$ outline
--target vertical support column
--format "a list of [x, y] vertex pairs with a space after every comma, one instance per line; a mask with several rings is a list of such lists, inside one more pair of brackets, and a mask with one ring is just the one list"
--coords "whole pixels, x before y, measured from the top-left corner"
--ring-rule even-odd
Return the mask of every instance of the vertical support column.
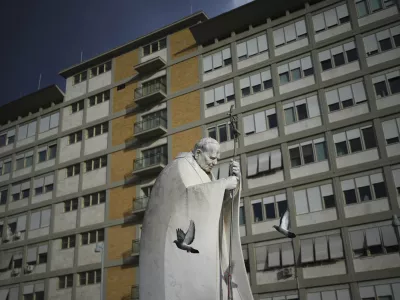
[[399, 204], [397, 198], [397, 189], [394, 183], [394, 181], [392, 169], [390, 166], [387, 166], [383, 168], [384, 180], [385, 180], [386, 188], [388, 192], [388, 197], [390, 204], [391, 210], [392, 210], [394, 214], [398, 214], [399, 217], [400, 215], [400, 211]]
[[379, 156], [380, 158], [385, 160], [388, 158], [386, 150], [386, 142], [383, 131], [382, 125], [380, 119], [374, 119], [373, 122], [373, 126], [375, 133], [376, 140], [378, 148]]

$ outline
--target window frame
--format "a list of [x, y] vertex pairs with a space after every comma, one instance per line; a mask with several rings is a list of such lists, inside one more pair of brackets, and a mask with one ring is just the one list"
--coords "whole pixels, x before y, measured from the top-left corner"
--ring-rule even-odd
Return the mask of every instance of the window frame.
[[[400, 91], [396, 93], [393, 93], [389, 80], [397, 78], [400, 80], [400, 69], [393, 69], [391, 70], [379, 75], [372, 76], [372, 83], [374, 91], [375, 99], [375, 100], [384, 99], [400, 93]], [[378, 95], [376, 89], [376, 84], [382, 83], [383, 82], [384, 84], [386, 89], [387, 95], [383, 97], [379, 96]], [[398, 72], [398, 76], [389, 78], [388, 80], [388, 75]], [[374, 83], [374, 78], [379, 79], [380, 77], [384, 77], [384, 81], [378, 81]]]
[[[333, 135], [333, 142], [335, 147], [335, 151], [336, 159], [342, 157], [362, 152], [367, 151], [374, 148], [378, 148], [378, 144], [376, 136], [376, 132], [372, 123], [368, 125], [364, 125], [360, 127], [345, 128], [348, 130], [337, 132], [336, 131]], [[356, 130], [358, 129], [360, 134], [359, 138], [361, 142], [361, 150], [353, 152], [351, 148], [350, 141], [348, 138], [348, 134], [346, 134], [350, 131]], [[363, 130], [368, 128], [372, 128], [374, 134], [375, 146], [367, 149], [366, 146], [364, 138]], [[337, 148], [337, 144], [343, 143], [344, 142], [345, 142], [347, 150], [347, 153], [342, 155], [338, 155]], [[337, 143], [336, 144], [334, 136], [338, 134], [344, 134], [345, 138], [345, 141], [342, 141]], [[353, 140], [355, 139], [350, 139]]]
[[[74, 275], [72, 274], [68, 274], [66, 275], [58, 276], [58, 282], [57, 289], [63, 289], [72, 288], [73, 286], [74, 279]], [[62, 280], [64, 284], [61, 284]]]
[[107, 167], [107, 155], [103, 155], [105, 156], [98, 157], [85, 161], [84, 166], [84, 173], [85, 173], [96, 170], [102, 168]]
[[[311, 140], [304, 141], [300, 143], [291, 145], [288, 146], [289, 154], [290, 165], [290, 169], [299, 168], [297, 167], [302, 167], [316, 163], [317, 163], [328, 160], [329, 159], [325, 137], [320, 137], [314, 139], [310, 141]], [[305, 146], [310, 146], [308, 145], [312, 145], [313, 157], [313, 162], [307, 163], [305, 163], [303, 148]], [[295, 148], [299, 149], [300, 160], [300, 164], [295, 166], [292, 165], [292, 158], [290, 152], [291, 149], [297, 149]], [[321, 144], [321, 143], [325, 145], [325, 154], [326, 158], [323, 160], [318, 160], [317, 150], [316, 149], [316, 145]]]
[[[251, 210], [251, 220], [252, 224], [256, 224], [273, 220], [279, 219], [281, 218], [281, 214], [283, 215], [287, 209], [288, 207], [288, 202], [287, 197], [285, 192], [281, 193], [263, 196], [260, 198], [258, 198], [250, 200]], [[262, 219], [257, 221], [256, 221], [255, 217], [254, 208], [254, 204], [258, 204], [259, 202], [261, 205], [261, 211]], [[274, 212], [275, 218], [267, 218], [267, 210], [266, 205], [268, 204], [273, 204], [274, 206]], [[282, 212], [280, 211], [278, 202], [286, 202], [286, 210]], [[265, 203], [267, 199], [271, 199], [269, 198], [273, 198], [273, 203]], [[280, 200], [278, 199], [283, 198]]]
[[[263, 53], [269, 53], [269, 46], [268, 42], [267, 33], [265, 30], [262, 34], [257, 34], [242, 40], [236, 42], [236, 49], [237, 49], [239, 45], [244, 44], [244, 46], [246, 49], [246, 56], [240, 56], [240, 58], [237, 54], [237, 58], [238, 62], [240, 62]], [[258, 52], [250, 56], [248, 53], [248, 49], [247, 42], [252, 40], [255, 39], [256, 41], [257, 51]], [[267, 49], [262, 51], [259, 50], [258, 38], [264, 36], [265, 36], [267, 43]]]
[[[395, 24], [397, 25], [395, 26], [388, 27], [382, 30], [377, 31], [371, 34], [365, 35], [363, 37], [363, 45], [365, 50], [366, 58], [371, 57], [393, 50], [397, 48], [400, 48], [400, 44], [396, 47], [395, 37], [399, 36], [400, 38], [400, 33], [396, 35], [393, 35], [391, 29], [393, 29], [397, 27], [400, 27], [399, 24]], [[374, 40], [377, 46], [377, 50], [376, 50], [372, 52], [367, 52], [364, 39], [374, 37]], [[382, 50], [381, 41], [385, 40], [389, 39], [391, 44], [391, 48], [386, 50]], [[386, 31], [389, 33], [389, 37], [385, 39], [379, 40], [378, 39], [377, 34], [381, 34]]]
[[70, 105], [70, 114], [74, 114], [78, 112], [83, 110], [84, 108], [84, 100], [79, 100], [81, 101], [78, 101]]
[[106, 91], [101, 92], [88, 98], [88, 107], [92, 107], [102, 103], [110, 100], [110, 90], [106, 90]]
[[[215, 129], [216, 134], [215, 141], [216, 139], [219, 143], [223, 143], [227, 142], [235, 140], [233, 139], [235, 138], [231, 135], [233, 134], [232, 129], [230, 123], [230, 121], [226, 121], [224, 122], [223, 122], [211, 125], [212, 126], [207, 127], [206, 132], [207, 130], [207, 136], [210, 137], [210, 129]], [[225, 126], [226, 128], [227, 140], [223, 142], [220, 142], [220, 136], [219, 127], [222, 127], [220, 126]]]
[[[202, 75], [207, 74], [219, 69], [221, 69], [228, 66], [233, 64], [232, 59], [232, 51], [230, 45], [226, 47], [225, 47], [222, 49], [220, 49], [211, 53], [207, 53], [207, 55], [203, 55], [202, 58], [203, 65], [202, 68]], [[222, 63], [220, 67], [214, 67], [213, 58], [212, 60], [213, 55], [218, 54], [216, 53], [220, 53], [221, 57]], [[208, 58], [206, 57], [211, 57], [211, 63], [212, 67], [210, 70], [204, 71], [204, 59]], [[229, 49], [230, 53], [230, 58], [226, 59], [223, 59], [223, 51], [227, 49]]]
[[[386, 6], [385, 1], [379, 0], [381, 4], [381, 8], [375, 11], [372, 11], [371, 7], [370, 0], [360, 0], [355, 3], [356, 11], [358, 20], [359, 19], [368, 16], [375, 13], [386, 9], [391, 7], [395, 5], [394, 3], [391, 5]], [[362, 16], [360, 16], [359, 11], [357, 5], [359, 3], [364, 3], [367, 11], [367, 14]]]
[[98, 192], [89, 194], [83, 196], [82, 207], [82, 208], [86, 208], [102, 204], [106, 202], [106, 191], [102, 191]]
[[[305, 56], [295, 59], [288, 61], [286, 61], [277, 66], [277, 70], [279, 81], [279, 86], [282, 86], [286, 84], [292, 83], [296, 81], [301, 80], [307, 77], [311, 76], [315, 76], [314, 71], [315, 66], [313, 64], [311, 54], [306, 56]], [[301, 63], [301, 59], [309, 58], [311, 62], [311, 68], [305, 69], [304, 70]], [[293, 72], [291, 71], [299, 69], [300, 69], [300, 75], [301, 75], [299, 79], [293, 79], [292, 76]], [[293, 69], [290, 69], [290, 63], [292, 63], [296, 62], [299, 61], [301, 67]], [[283, 74], [287, 74], [288, 80], [287, 82], [282, 83], [281, 80], [281, 75]], [[287, 67], [287, 71], [282, 73], [279, 73], [279, 67], [283, 66], [286, 65]], [[308, 75], [307, 76], [305, 72], [308, 70], [312, 70], [312, 73]]]
[[[239, 81], [248, 78], [249, 84], [249, 86], [244, 88], [239, 87], [241, 92], [240, 97], [243, 98], [251, 96], [260, 93], [270, 90], [273, 90], [273, 81], [272, 77], [271, 70], [272, 69], [268, 68], [260, 71], [258, 71], [254, 73], [249, 73], [244, 76], [240, 77]], [[258, 75], [260, 79], [260, 84], [259, 84], [261, 87], [259, 91], [254, 91], [254, 87], [251, 83], [251, 77], [257, 75]], [[262, 73], [264, 73], [265, 72], [269, 72], [270, 78], [270, 79], [263, 81], [262, 77]], [[249, 94], [245, 95], [244, 96], [243, 90], [245, 89], [249, 89]], [[270, 82], [271, 84], [270, 88], [265, 88], [265, 84]]]
[[6, 131], [0, 133], [0, 138], [3, 137], [4, 137], [4, 145], [1, 145], [0, 143], [0, 148], [2, 147], [6, 147], [6, 146], [14, 144], [15, 142], [16, 129], [14, 126], [14, 128], [6, 130]]
[[[33, 165], [34, 155], [34, 151], [32, 148], [31, 150], [16, 154], [15, 162], [14, 171], [17, 171], [22, 170], [26, 168], [34, 166]], [[23, 162], [22, 168], [21, 166], [19, 169], [18, 163], [21, 159]], [[30, 157], [31, 162], [29, 166], [27, 163], [27, 161]], [[21, 155], [24, 155], [24, 157], [19, 159], [16, 158]], [[28, 154], [32, 154], [28, 156], [25, 155]]]
[[74, 248], [76, 247], [76, 236], [74, 235], [69, 235], [71, 236], [67, 236], [63, 237], [60, 239], [61, 245], [60, 249], [63, 250]]
[[[313, 25], [314, 34], [318, 34], [322, 32], [324, 32], [333, 28], [337, 28], [337, 27], [350, 22], [350, 15], [349, 10], [347, 4], [347, 2], [342, 3], [338, 5], [331, 6], [328, 8], [323, 10], [318, 13], [311, 16], [311, 21]], [[334, 9], [337, 22], [335, 25], [327, 27], [325, 13]], [[322, 15], [324, 22], [324, 29], [323, 29], [316, 31], [315, 29], [314, 22], [313, 18], [318, 15]], [[345, 6], [347, 11], [347, 20], [342, 22], [338, 15], [338, 7], [342, 7], [340, 6]]]
[[74, 199], [70, 199], [63, 201], [63, 212], [66, 213], [74, 211], [78, 209], [78, 207], [79, 199], [77, 198], [72, 198]]
[[[308, 37], [307, 24], [305, 17], [300, 18], [295, 21], [286, 24], [277, 28], [273, 28], [272, 32], [273, 36], [273, 40], [275, 49], [279, 48], [298, 41]], [[283, 35], [285, 42], [282, 44], [277, 45], [274, 36], [274, 32], [282, 29], [284, 34]], [[292, 40], [288, 41], [287, 42], [286, 37], [285, 28], [291, 27], [289, 26], [293, 26], [295, 33], [296, 38]], [[303, 21], [305, 25], [306, 33], [304, 34], [298, 35], [296, 25], [296, 24], [300, 22]]]
[[[104, 242], [104, 229], [96, 229], [98, 230], [87, 231], [89, 232], [84, 232], [80, 234], [80, 246], [82, 246], [99, 243], [100, 242]], [[93, 242], [91, 242], [92, 235], [95, 235], [95, 241]], [[87, 242], [84, 241], [86, 240]], [[100, 233], [101, 232], [103, 233]]]
[[[368, 102], [368, 97], [365, 86], [364, 80], [358, 81], [360, 80], [351, 83], [347, 83], [344, 85], [336, 86], [333, 88], [328, 89], [324, 91], [325, 97], [325, 104], [328, 110], [328, 114], [334, 113], [348, 109]], [[352, 96], [351, 101], [352, 99], [352, 105], [350, 106], [344, 107], [343, 104], [343, 100], [340, 98], [340, 94], [339, 89], [345, 88], [349, 87], [351, 91]], [[327, 95], [329, 93], [334, 91], [336, 91], [338, 102], [339, 109], [331, 110], [329, 106], [333, 104], [328, 104]], [[356, 96], [355, 90], [353, 86], [357, 84], [361, 84], [362, 85], [364, 94], [366, 99], [361, 101], [356, 102], [355, 94]], [[348, 101], [349, 99], [345, 100], [344, 101]]]
[[[234, 83], [232, 82], [228, 82], [221, 85], [217, 86], [207, 90], [204, 93], [204, 99], [205, 109], [208, 109], [222, 105], [233, 101], [233, 104], [236, 98], [236, 97], [234, 89]], [[222, 100], [216, 100], [215, 97], [215, 90], [219, 88], [223, 88], [224, 95], [223, 102], [221, 103], [217, 102], [220, 101]], [[206, 96], [206, 94], [210, 92], [211, 90], [213, 93], [213, 102], [207, 103]], [[232, 85], [233, 89], [233, 95], [227, 96], [226, 93], [226, 87]], [[209, 104], [213, 103], [212, 104], [212, 105]]]
[[[41, 151], [37, 151], [37, 158], [36, 163], [38, 164], [46, 162], [53, 159], [55, 160], [57, 157], [57, 143], [51, 143], [44, 146], [44, 145], [39, 146], [39, 148], [45, 147], [48, 149]], [[46, 152], [46, 156], [45, 160], [41, 161], [40, 160], [40, 153], [44, 152], [45, 150]], [[55, 156], [53, 157], [51, 157], [52, 151], [53, 148], [55, 152]]]
[[[11, 192], [12, 202], [18, 201], [26, 199], [29, 199], [31, 192], [32, 187], [30, 181], [31, 180], [23, 180], [25, 181], [20, 181], [13, 184], [12, 185]], [[12, 193], [12, 188], [18, 185], [20, 186], [19, 191], [20, 189], [19, 193]], [[28, 182], [29, 184], [29, 188], [27, 189], [22, 190], [22, 185]], [[25, 193], [23, 193], [27, 191], [28, 191], [28, 194], [26, 196]], [[18, 195], [18, 199], [14, 196], [14, 195]], [[24, 197], [25, 194], [26, 197]]]
[[68, 145], [72, 145], [82, 141], [82, 131], [78, 131], [68, 135]]
[[[145, 57], [152, 54], [160, 51], [167, 48], [167, 37], [165, 37], [150, 43], [143, 46], [142, 47], [142, 56]], [[153, 50], [153, 44], [155, 44], [157, 43], [158, 50], [154, 51]], [[145, 51], [145, 47], [149, 47], [149, 51], [146, 55]], [[161, 41], [166, 41], [163, 43], [161, 43]]]
[[72, 84], [73, 86], [83, 82], [87, 80], [88, 78], [87, 79], [88, 75], [87, 77], [88, 70], [84, 70], [86, 71], [83, 71], [77, 74], [73, 75]]
[[[76, 176], [80, 174], [80, 163], [76, 164], [66, 167], [66, 178], [72, 177]], [[71, 174], [72, 175], [67, 175], [69, 174], [69, 171]], [[71, 170], [71, 172], [70, 172], [69, 170]]]
[[[99, 124], [90, 127], [85, 130], [86, 135], [86, 139], [94, 138], [95, 137], [103, 134], [108, 133], [109, 126], [108, 122], [104, 122], [104, 123]], [[100, 127], [100, 132], [99, 130]], [[91, 133], [92, 132], [94, 133]]]
[[[384, 134], [385, 143], [385, 147], [386, 146], [394, 145], [400, 143], [400, 116], [396, 116], [393, 118], [388, 119], [384, 120], [381, 120], [382, 129]], [[397, 132], [397, 141], [390, 143], [387, 141], [394, 138], [392, 138], [387, 139], [386, 137], [385, 126], [386, 125], [383, 125], [388, 123], [389, 122], [394, 122], [395, 127]]]
[[106, 62], [98, 65], [89, 69], [90, 74], [90, 78], [93, 78], [109, 71], [112, 69], [112, 61], [110, 60]]
[[[254, 131], [248, 132], [245, 131], [247, 130], [243, 130], [244, 134], [245, 137], [252, 136], [252, 135], [260, 133], [274, 129], [278, 129], [279, 126], [277, 118], [276, 108], [277, 107], [274, 106], [270, 107], [261, 109], [263, 110], [258, 111], [254, 111], [253, 113], [243, 116], [242, 119], [243, 125], [245, 122], [245, 118], [247, 118], [251, 117], [253, 125]], [[256, 127], [255, 115], [262, 112], [263, 112], [265, 116], [265, 124], [266, 130], [257, 132]], [[275, 116], [276, 123], [276, 127], [271, 127], [270, 120], [270, 116]], [[273, 109], [275, 112], [267, 115], [268, 111], [272, 111]]]
[[[318, 57], [319, 65], [321, 69], [321, 73], [324, 72], [328, 71], [341, 67], [359, 60], [359, 52], [355, 40], [352, 40], [338, 45], [330, 46], [330, 48], [323, 50], [318, 52]], [[340, 55], [338, 54], [342, 54], [344, 59], [344, 63], [337, 66], [336, 67], [335, 55]], [[348, 52], [354, 50], [355, 50], [358, 59], [349, 61]], [[330, 58], [329, 59], [321, 60], [320, 55], [322, 53], [328, 52], [326, 51], [329, 51]], [[328, 62], [326, 61], [330, 61], [331, 68], [324, 69], [323, 64], [323, 62]], [[349, 50], [345, 50], [345, 45], [350, 44], [350, 43], [354, 43], [354, 48], [353, 48]], [[336, 54], [333, 54], [332, 50], [335, 49], [339, 48], [340, 47], [342, 51]]]
[[[325, 183], [320, 183], [316, 185], [315, 184], [303, 187], [296, 187], [293, 192], [293, 196], [295, 207], [296, 212], [296, 216], [306, 215], [312, 213], [319, 212], [331, 209], [335, 209], [336, 211], [337, 201], [332, 181], [330, 181]], [[310, 198], [308, 194], [308, 189], [312, 189], [313, 188], [318, 188], [320, 197], [321, 210], [311, 210], [310, 202]], [[298, 192], [303, 190], [306, 197], [307, 207], [307, 212], [301, 212], [299, 213], [296, 208], [296, 201], [295, 192]], [[326, 205], [324, 197], [328, 197], [326, 196], [333, 196], [334, 206], [332, 207], [326, 207]], [[329, 184], [331, 187], [332, 193], [331, 195], [323, 196], [323, 191], [322, 187], [328, 186]]]

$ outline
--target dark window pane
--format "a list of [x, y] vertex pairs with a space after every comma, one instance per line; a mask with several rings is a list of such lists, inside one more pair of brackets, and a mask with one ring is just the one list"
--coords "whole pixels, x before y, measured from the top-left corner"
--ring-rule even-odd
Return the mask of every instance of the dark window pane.
[[362, 129], [362, 131], [365, 147], [366, 149], [375, 148], [376, 146], [376, 141], [374, 131], [372, 127], [368, 127], [370, 128], [366, 128]]
[[289, 108], [284, 110], [285, 111], [285, 115], [286, 125], [288, 125], [294, 123], [295, 121], [294, 109], [293, 108]]
[[295, 68], [297, 69], [291, 70], [292, 77], [292, 81], [299, 80], [301, 77], [301, 73], [300, 68]]
[[144, 47], [143, 50], [144, 55], [149, 55], [150, 53], [150, 45], [148, 45]]
[[329, 60], [325, 60], [321, 62], [321, 66], [323, 71], [326, 70], [331, 69], [332, 67], [332, 63], [330, 59]]
[[219, 136], [219, 142], [221, 143], [227, 141], [227, 129], [226, 125], [221, 125], [223, 126], [218, 126]]
[[288, 72], [284, 72], [286, 73], [279, 74], [280, 80], [280, 85], [284, 84], [289, 82], [289, 74]]
[[302, 149], [304, 161], [305, 164], [312, 163], [314, 162], [314, 157], [312, 144], [308, 145], [302, 146]]
[[339, 53], [335, 55], [333, 55], [333, 57], [335, 65], [335, 67], [337, 67], [345, 64], [345, 60], [344, 55], [343, 53]]
[[395, 44], [396, 47], [400, 47], [400, 34], [399, 34], [395, 36], [393, 36], [393, 37]]
[[90, 232], [89, 237], [90, 238], [89, 243], [95, 243], [96, 241], [96, 231], [92, 231], [94, 232]]
[[326, 209], [335, 207], [335, 200], [334, 195], [328, 195], [330, 196], [325, 196], [323, 197], [324, 203], [324, 205]]
[[86, 285], [86, 273], [81, 273], [79, 277], [80, 277], [80, 285]]
[[56, 156], [57, 146], [55, 145], [53, 145], [49, 147], [49, 159], [54, 159]]
[[350, 189], [352, 190], [348, 190], [344, 191], [344, 193], [346, 204], [350, 204], [357, 203], [356, 193], [354, 189]]
[[299, 148], [297, 147], [295, 148], [289, 149], [289, 151], [291, 162], [291, 166], [293, 167], [301, 165], [300, 152]]
[[348, 151], [347, 146], [345, 141], [341, 142], [335, 144], [336, 148], [337, 156], [341, 156], [349, 154], [348, 153]]
[[275, 219], [276, 217], [275, 208], [275, 204], [273, 203], [269, 203], [264, 205], [265, 207], [266, 215], [266, 219]]
[[372, 200], [372, 196], [370, 186], [365, 186], [363, 187], [359, 187], [358, 189], [360, 197], [361, 202], [366, 201]]
[[318, 161], [322, 161], [327, 159], [327, 154], [326, 143], [324, 142], [319, 143], [315, 144], [315, 148], [317, 159]]
[[349, 16], [346, 16], [339, 19], [340, 24], [343, 24], [349, 22], [350, 20]]
[[30, 191], [28, 188], [27, 190], [23, 190], [22, 193], [22, 198], [25, 199], [23, 198], [28, 198], [30, 193]]
[[242, 206], [240, 207], [239, 216], [239, 225], [245, 225], [245, 215], [244, 206]]
[[253, 209], [254, 222], [258, 222], [263, 221], [262, 210], [262, 206], [261, 202], [257, 203], [252, 203]]
[[83, 235], [82, 233], [82, 244], [84, 245], [88, 244], [88, 233], [84, 233]]
[[396, 77], [388, 80], [390, 88], [392, 94], [395, 94], [400, 93], [400, 77]]
[[265, 90], [272, 88], [272, 80], [267, 80], [263, 82], [264, 87], [264, 91]]
[[261, 91], [261, 84], [257, 85], [256, 85], [252, 87], [253, 89], [253, 93], [257, 93]]
[[308, 68], [310, 69], [303, 70], [304, 74], [305, 77], [315, 74], [313, 72], [313, 68]]
[[349, 140], [350, 148], [352, 153], [359, 151], [362, 151], [362, 147], [361, 140], [360, 138], [356, 138], [356, 139]]
[[358, 17], [361, 18], [367, 15], [368, 15], [368, 11], [366, 2], [365, 0], [357, 3], [356, 2], [357, 14], [358, 12]]
[[383, 81], [374, 84], [375, 91], [377, 98], [382, 98], [388, 96], [388, 92], [387, 88], [386, 83], [387, 82]]
[[70, 242], [69, 247], [71, 248], [75, 247], [75, 243], [76, 239], [75, 236], [71, 236], [70, 239], [69, 244]]
[[300, 120], [307, 119], [308, 117], [307, 109], [306, 104], [303, 104], [296, 106], [298, 117], [299, 122]]
[[268, 120], [268, 125], [270, 129], [278, 127], [277, 126], [277, 116], [278, 115], [275, 114], [267, 116]]
[[41, 253], [43, 254], [39, 254], [39, 264], [47, 263], [47, 253]]
[[382, 198], [388, 197], [387, 196], [386, 187], [384, 182], [381, 182], [373, 184], [374, 192], [375, 192], [375, 196], [377, 199]]
[[277, 202], [278, 208], [279, 218], [283, 216], [282, 215], [286, 212], [287, 208], [287, 200], [283, 201], [281, 201]]
[[344, 109], [345, 108], [350, 107], [354, 105], [353, 103], [353, 99], [350, 99], [342, 101], [342, 105]]
[[95, 283], [95, 272], [93, 271], [89, 271], [88, 274], [88, 284], [92, 284]]
[[99, 242], [104, 241], [104, 231], [103, 230], [99, 230], [98, 233], [98, 237], [97, 241]]
[[46, 151], [42, 151], [38, 153], [38, 162], [42, 162], [46, 161]]
[[353, 49], [346, 51], [348, 61], [350, 64], [350, 62], [358, 60], [358, 54], [357, 49]]
[[330, 104], [329, 107], [329, 111], [332, 112], [340, 109], [340, 107], [339, 103], [333, 103], [335, 104]]
[[380, 44], [381, 51], [386, 51], [392, 49], [393, 47], [391, 43], [391, 42], [390, 38], [385, 38], [387, 39], [381, 40], [379, 42], [379, 46]]
[[161, 39], [159, 42], [159, 49], [163, 49], [166, 48], [166, 39]]
[[389, 145], [394, 144], [399, 142], [399, 137], [396, 137], [392, 138], [386, 139], [387, 145]]
[[244, 88], [240, 91], [242, 91], [242, 96], [244, 97], [250, 95], [250, 87], [245, 87], [247, 88]]
[[370, 6], [371, 12], [374, 12], [379, 10], [382, 9], [382, 5], [381, 0], [370, 0]]
[[230, 58], [226, 59], [224, 59], [223, 63], [224, 61], [224, 66], [227, 66], [232, 64], [232, 59]]

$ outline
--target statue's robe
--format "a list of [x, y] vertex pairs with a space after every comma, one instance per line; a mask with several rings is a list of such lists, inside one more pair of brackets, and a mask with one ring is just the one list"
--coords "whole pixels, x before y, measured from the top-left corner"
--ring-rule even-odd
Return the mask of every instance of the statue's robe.
[[[229, 247], [231, 216], [231, 193], [225, 191], [226, 179], [215, 180], [213, 176], [204, 172], [194, 159], [192, 153], [181, 153], [175, 160], [165, 167], [155, 182], [144, 218], [141, 237], [139, 265], [140, 272], [139, 283], [140, 299], [151, 300], [214, 300], [227, 299], [227, 286], [224, 280], [223, 275], [229, 265]], [[239, 231], [239, 208], [240, 190], [235, 193], [234, 200], [232, 251], [232, 258], [235, 265], [233, 269], [233, 299], [253, 300], [244, 264]], [[173, 241], [177, 239], [176, 229], [181, 228], [185, 234], [189, 227], [191, 219], [195, 224], [195, 239], [190, 246], [197, 249], [199, 253], [189, 253], [178, 248]]]

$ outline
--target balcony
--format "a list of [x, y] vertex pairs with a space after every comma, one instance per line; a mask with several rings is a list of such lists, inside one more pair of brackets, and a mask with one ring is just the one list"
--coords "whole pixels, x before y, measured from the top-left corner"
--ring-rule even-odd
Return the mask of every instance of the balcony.
[[139, 64], [134, 67], [135, 70], [140, 74], [146, 74], [152, 72], [154, 72], [164, 67], [166, 64], [165, 60], [163, 59], [159, 56], [156, 57], [151, 59], [150, 59]]
[[131, 289], [131, 300], [139, 300], [139, 286], [137, 285], [133, 285]]
[[150, 138], [163, 135], [163, 134], [167, 133], [167, 121], [162, 117], [157, 117], [150, 119], [141, 121], [134, 124], [134, 133], [135, 137], [144, 139], [146, 138]]
[[148, 203], [148, 199], [150, 198], [146, 196], [138, 198], [134, 199], [133, 200], [133, 207], [132, 212], [135, 214], [145, 213], [143, 212], [146, 210]]
[[151, 85], [142, 87], [136, 88], [134, 93], [135, 101], [138, 105], [148, 105], [152, 103], [158, 102], [166, 98], [166, 85], [160, 82], [158, 82]]
[[138, 256], [140, 251], [140, 239], [136, 239], [132, 241], [132, 250], [131, 255], [134, 256]]
[[168, 161], [167, 155], [162, 153], [159, 153], [155, 155], [134, 160], [134, 168], [133, 175], [148, 175], [152, 174], [152, 175], [160, 173], [162, 170], [166, 165]]

